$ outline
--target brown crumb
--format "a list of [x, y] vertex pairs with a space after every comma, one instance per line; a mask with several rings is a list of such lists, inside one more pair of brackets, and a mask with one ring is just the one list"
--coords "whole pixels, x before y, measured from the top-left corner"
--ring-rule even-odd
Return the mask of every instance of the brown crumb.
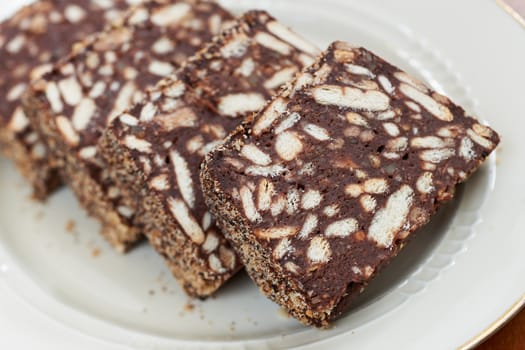
[[278, 315], [284, 318], [290, 318], [290, 316], [288, 312], [283, 308], [279, 308], [278, 311]]
[[92, 257], [96, 258], [96, 257], [100, 256], [101, 252], [100, 248], [96, 247], [93, 247], [91, 251], [91, 253]]
[[155, 291], [153, 290], [149, 290], [149, 292], [148, 292], [150, 296], [151, 296], [155, 295]]
[[43, 219], [45, 215], [43, 211], [38, 211], [35, 215], [35, 217], [34, 215], [35, 220], [39, 221]]
[[496, 150], [497, 157], [496, 158], [496, 166], [499, 166], [501, 163], [501, 155], [503, 148], [500, 144]]
[[233, 321], [230, 323], [230, 327], [229, 328], [231, 332], [234, 332], [236, 329], [236, 325], [235, 321]]
[[165, 273], [164, 271], [161, 271], [158, 275], [156, 279], [156, 281], [160, 283], [164, 281]]
[[495, 163], [497, 167], [498, 166], [501, 164], [502, 158], [501, 154], [502, 154], [501, 150], [502, 146], [499, 146], [496, 150], [496, 159]]
[[187, 302], [184, 306], [184, 311], [190, 312], [194, 310], [195, 306], [195, 305], [190, 302]]
[[76, 228], [76, 223], [75, 221], [70, 219], [70, 220], [67, 221], [65, 227], [67, 233], [74, 233]]

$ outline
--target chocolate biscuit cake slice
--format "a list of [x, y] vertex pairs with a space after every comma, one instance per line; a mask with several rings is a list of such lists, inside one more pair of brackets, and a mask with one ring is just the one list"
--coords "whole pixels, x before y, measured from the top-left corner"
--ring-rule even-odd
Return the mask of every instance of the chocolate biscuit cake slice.
[[216, 226], [205, 205], [199, 182], [199, 167], [203, 157], [248, 115], [260, 109], [275, 92], [305, 66], [313, 63], [318, 50], [264, 12], [254, 11], [243, 16], [236, 25], [226, 31], [192, 59], [177, 73], [177, 77], [163, 82], [150, 93], [145, 100], [117, 118], [107, 130], [101, 141], [101, 153], [109, 166], [114, 179], [120, 182], [126, 197], [139, 207], [139, 220], [145, 227], [145, 233], [156, 250], [163, 256], [174, 275], [191, 296], [205, 297], [213, 293], [241, 267], [239, 260]]
[[73, 44], [102, 29], [110, 23], [118, 19], [129, 6], [138, 1], [126, 0], [118, 0], [106, 2], [91, 0], [41, 0], [23, 8], [10, 18], [0, 24], [0, 149], [4, 155], [13, 160], [22, 174], [32, 184], [34, 197], [41, 200], [45, 199], [61, 182], [55, 168], [47, 160], [48, 152], [44, 143], [32, 127], [22, 109], [20, 99], [30, 82], [51, 69], [53, 63], [70, 51]]
[[231, 134], [223, 145], [207, 156], [201, 175], [202, 186], [211, 212], [239, 255], [249, 274], [265, 295], [282, 306], [304, 324], [324, 327], [340, 315], [380, 269], [396, 255], [414, 232], [425, 224], [443, 202], [452, 198], [455, 186], [465, 180], [497, 146], [499, 138], [496, 132], [466, 114], [463, 109], [407, 74], [365, 49], [336, 41], [326, 52], [248, 123]]
[[141, 229], [133, 224], [135, 213], [123, 199], [114, 182], [109, 178], [104, 164], [97, 153], [97, 143], [107, 125], [123, 110], [142, 99], [146, 90], [179, 67], [183, 61], [193, 54], [206, 42], [219, 33], [223, 24], [232, 19], [231, 15], [214, 2], [197, 1], [155, 0], [146, 2], [133, 9], [122, 22], [97, 35], [95, 39], [91, 39], [77, 45], [69, 57], [63, 60], [41, 79], [33, 83], [24, 101], [24, 107], [27, 115], [46, 141], [54, 161], [60, 168], [63, 178], [74, 191], [83, 207], [102, 224], [102, 232], [109, 242], [119, 251], [125, 251], [141, 237]]

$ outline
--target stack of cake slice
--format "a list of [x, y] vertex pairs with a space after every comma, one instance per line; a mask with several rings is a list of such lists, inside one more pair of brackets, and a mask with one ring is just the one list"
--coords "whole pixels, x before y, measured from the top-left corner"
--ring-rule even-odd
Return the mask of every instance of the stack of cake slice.
[[214, 293], [243, 266], [263, 293], [305, 324], [324, 328], [342, 314], [373, 277], [398, 254], [417, 229], [425, 225], [442, 203], [453, 197], [455, 187], [475, 171], [500, 142], [497, 133], [466, 114], [460, 107], [401, 70], [363, 48], [336, 41], [323, 53], [264, 11], [250, 11], [237, 19], [213, 1], [197, 0], [101, 1], [91, 0], [39, 0], [0, 25], [0, 103], [0, 146], [32, 184], [36, 198], [44, 199], [63, 181], [72, 188], [83, 207], [102, 224], [102, 234], [118, 251], [125, 252], [145, 235], [189, 295], [204, 298]]

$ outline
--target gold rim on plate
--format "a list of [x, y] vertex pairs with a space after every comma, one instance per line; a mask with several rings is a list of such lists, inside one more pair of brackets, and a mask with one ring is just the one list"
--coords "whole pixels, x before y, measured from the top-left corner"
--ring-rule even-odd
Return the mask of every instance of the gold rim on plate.
[[520, 310], [525, 307], [525, 294], [508, 309], [497, 319], [481, 332], [477, 335], [459, 347], [458, 346], [458, 350], [467, 350], [471, 349], [480, 344], [494, 334], [516, 315], [517, 315]]
[[[480, 344], [494, 334], [500, 329], [524, 308], [525, 308], [525, 294], [508, 309], [504, 313], [481, 332], [460, 346], [457, 350], [467, 350], [472, 349]], [[517, 21], [522, 25], [525, 26], [525, 19], [503, 0], [496, 0], [496, 2], [502, 9], [508, 13]]]
[[525, 27], [525, 20], [522, 15], [521, 15], [513, 8], [503, 0], [496, 0], [496, 3], [505, 11], [509, 14], [517, 21], [523, 26]]

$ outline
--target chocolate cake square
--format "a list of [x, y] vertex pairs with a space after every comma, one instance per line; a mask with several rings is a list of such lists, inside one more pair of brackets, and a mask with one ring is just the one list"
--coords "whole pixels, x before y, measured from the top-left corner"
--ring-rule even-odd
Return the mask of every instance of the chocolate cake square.
[[115, 0], [104, 5], [94, 0], [40, 0], [20, 10], [10, 18], [0, 24], [0, 149], [4, 155], [13, 160], [21, 173], [32, 184], [34, 197], [42, 201], [62, 183], [55, 168], [48, 161], [48, 152], [46, 146], [29, 122], [21, 107], [20, 99], [31, 81], [38, 78], [51, 69], [53, 63], [70, 51], [73, 44], [102, 29], [121, 15], [135, 1]]
[[344, 312], [372, 278], [397, 254], [416, 230], [425, 225], [443, 202], [452, 199], [456, 185], [466, 180], [495, 148], [500, 140], [497, 133], [466, 114], [462, 108], [409, 75], [365, 49], [336, 41], [315, 64], [305, 70], [249, 122], [236, 129], [223, 144], [208, 155], [202, 169], [201, 179], [206, 201], [220, 228], [239, 255], [247, 271], [266, 296], [276, 302], [304, 324], [324, 327]]
[[101, 139], [101, 153], [109, 166], [113, 179], [119, 183], [129, 201], [134, 202], [146, 235], [153, 246], [165, 259], [171, 270], [190, 296], [205, 297], [213, 293], [241, 267], [240, 262], [216, 225], [205, 205], [199, 181], [199, 166], [206, 153], [222, 142], [225, 136], [242, 122], [243, 118], [259, 110], [278, 89], [304, 67], [314, 62], [318, 49], [302, 39], [265, 12], [254, 11], [246, 14], [231, 28], [226, 31], [184, 65], [174, 78], [165, 80], [149, 93], [146, 99], [115, 119]]
[[25, 112], [42, 136], [50, 150], [52, 160], [60, 169], [63, 178], [76, 194], [82, 206], [102, 224], [102, 233], [117, 250], [125, 251], [141, 238], [141, 228], [133, 224], [135, 213], [121, 196], [119, 189], [109, 176], [106, 167], [97, 152], [97, 143], [107, 125], [124, 110], [143, 98], [146, 90], [173, 72], [189, 57], [221, 30], [222, 25], [233, 17], [214, 2], [196, 1], [154, 0], [145, 2], [132, 10], [122, 21], [96, 36], [76, 45], [72, 53], [57, 65], [41, 79], [33, 83], [24, 101]]

